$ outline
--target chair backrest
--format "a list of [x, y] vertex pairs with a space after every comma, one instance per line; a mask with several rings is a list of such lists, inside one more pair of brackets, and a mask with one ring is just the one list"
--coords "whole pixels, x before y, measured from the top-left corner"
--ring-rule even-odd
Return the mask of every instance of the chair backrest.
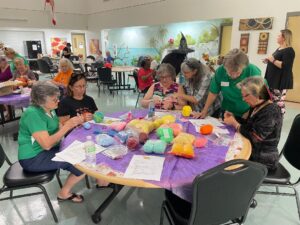
[[43, 59], [38, 59], [37, 61], [38, 67], [41, 73], [51, 73], [50, 69], [50, 65]]
[[6, 155], [1, 144], [0, 145], [0, 169], [6, 160]]
[[90, 55], [85, 58], [89, 59], [88, 58], [93, 60], [94, 61], [95, 61], [95, 57], [92, 55]]
[[51, 58], [47, 56], [43, 56], [42, 59], [48, 63], [48, 65], [53, 66], [53, 63], [51, 59], [49, 59]]
[[[200, 225], [222, 224], [234, 219], [239, 219], [243, 222], [245, 219], [252, 200], [257, 190], [261, 184], [264, 178], [267, 174], [267, 170], [264, 165], [254, 162], [243, 160], [232, 160], [209, 170], [203, 174], [196, 177], [193, 183], [193, 198], [191, 214], [189, 222], [189, 225]], [[238, 168], [229, 170], [228, 167], [234, 165], [240, 165]]]
[[74, 61], [79, 61], [79, 56], [71, 55], [69, 59], [69, 60]]
[[104, 82], [111, 82], [112, 80], [112, 75], [111, 68], [107, 68], [101, 67], [102, 68], [97, 68], [97, 72], [99, 80], [99, 81]]
[[134, 70], [132, 76], [133, 74], [133, 76], [137, 89], [140, 90], [139, 86], [138, 77], [138, 71], [136, 70]]
[[285, 157], [290, 164], [296, 168], [300, 170], [300, 124], [300, 114], [298, 114], [294, 119], [289, 133], [286, 141], [282, 150], [282, 152]]

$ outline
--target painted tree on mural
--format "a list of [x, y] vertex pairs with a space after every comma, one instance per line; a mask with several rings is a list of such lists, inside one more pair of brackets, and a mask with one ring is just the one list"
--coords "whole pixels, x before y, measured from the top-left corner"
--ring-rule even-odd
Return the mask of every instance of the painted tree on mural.
[[160, 26], [157, 32], [154, 36], [149, 39], [149, 46], [154, 49], [156, 50], [157, 54], [158, 55], [154, 57], [158, 62], [160, 60], [163, 50], [167, 48], [169, 45], [168, 40], [167, 42], [168, 29], [163, 26]]

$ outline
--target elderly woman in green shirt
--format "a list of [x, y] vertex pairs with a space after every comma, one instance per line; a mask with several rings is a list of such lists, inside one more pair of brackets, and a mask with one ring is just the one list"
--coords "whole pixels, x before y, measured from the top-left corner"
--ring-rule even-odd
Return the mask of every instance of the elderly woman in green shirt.
[[232, 113], [237, 117], [243, 117], [244, 114], [247, 113], [250, 107], [246, 102], [244, 102], [241, 94], [241, 90], [237, 88], [237, 84], [242, 81], [248, 77], [255, 76], [260, 76], [261, 72], [259, 68], [254, 65], [249, 63], [248, 57], [245, 53], [238, 49], [232, 49], [226, 56], [225, 54], [223, 65], [219, 67], [216, 71], [215, 75], [212, 80], [210, 85], [210, 89], [205, 105], [203, 109], [200, 113], [195, 113], [195, 118], [205, 118], [207, 115], [209, 107], [213, 104], [217, 97], [220, 92], [222, 93], [223, 99], [221, 107], [222, 111], [228, 111]]
[[54, 110], [57, 108], [59, 99], [59, 90], [57, 86], [49, 82], [46, 81], [42, 82], [38, 82], [32, 86], [31, 99], [32, 103], [22, 115], [20, 122], [18, 141], [19, 146], [18, 153], [19, 162], [25, 171], [34, 172], [43, 172], [55, 170], [62, 168], [71, 172], [62, 188], [59, 192], [57, 196], [58, 201], [63, 201], [68, 200], [74, 202], [83, 202], [83, 196], [71, 192], [72, 187], [79, 182], [85, 175], [71, 164], [66, 162], [59, 162], [51, 160], [59, 150], [59, 142], [70, 130], [84, 122], [83, 117], [79, 116], [74, 117], [65, 122], [63, 126], [59, 126], [59, 120]]

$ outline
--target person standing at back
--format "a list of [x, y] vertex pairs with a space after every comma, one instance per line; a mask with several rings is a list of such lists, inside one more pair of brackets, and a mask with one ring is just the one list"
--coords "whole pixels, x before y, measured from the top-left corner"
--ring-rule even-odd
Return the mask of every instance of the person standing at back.
[[62, 54], [62, 58], [66, 58], [69, 59], [72, 54], [71, 48], [71, 44], [69, 43], [67, 43], [65, 48], [63, 50]]
[[209, 92], [206, 102], [204, 107], [200, 113], [194, 113], [194, 118], [204, 118], [207, 116], [209, 107], [214, 103], [217, 98], [219, 93], [221, 93], [223, 98], [221, 108], [222, 111], [229, 111], [233, 113], [237, 118], [247, 116], [243, 115], [249, 111], [249, 105], [243, 101], [241, 91], [236, 85], [248, 77], [255, 76], [259, 76], [261, 73], [260, 69], [256, 66], [249, 63], [248, 57], [245, 53], [238, 49], [232, 49], [224, 58], [223, 64], [217, 69], [211, 81]]
[[267, 63], [266, 73], [265, 74], [265, 78], [268, 82], [269, 87], [272, 94], [272, 99], [281, 109], [281, 113], [284, 114], [285, 112], [285, 104], [284, 102], [286, 95], [288, 89], [293, 89], [293, 74], [292, 69], [295, 56], [295, 51], [291, 46], [292, 36], [292, 32], [287, 29], [279, 31], [281, 32], [277, 37], [277, 42], [279, 46], [273, 54], [265, 59], [264, 58], [264, 63]]

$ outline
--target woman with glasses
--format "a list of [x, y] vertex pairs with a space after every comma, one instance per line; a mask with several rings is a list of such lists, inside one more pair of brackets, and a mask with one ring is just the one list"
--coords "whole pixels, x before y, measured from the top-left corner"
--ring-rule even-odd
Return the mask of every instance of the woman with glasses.
[[[191, 58], [184, 61], [181, 65], [181, 70], [185, 77], [185, 81], [184, 88], [186, 94], [177, 94], [177, 98], [187, 101], [192, 107], [193, 111], [199, 112], [203, 110], [209, 91], [209, 86], [211, 81], [211, 77], [209, 69], [201, 63], [201, 62], [194, 58]], [[219, 117], [219, 113], [221, 105], [221, 98], [219, 94], [213, 104], [209, 107], [207, 115]]]
[[77, 116], [70, 119], [63, 124], [65, 125], [60, 125], [59, 120], [55, 112], [59, 101], [59, 91], [58, 87], [51, 83], [46, 81], [38, 82], [33, 85], [31, 93], [31, 104], [22, 115], [20, 122], [18, 141], [19, 146], [18, 151], [18, 158], [21, 165], [25, 171], [34, 172], [43, 172], [61, 169], [68, 170], [70, 174], [62, 188], [58, 193], [57, 197], [58, 201], [65, 201], [67, 200], [78, 203], [83, 201], [83, 196], [71, 192], [74, 185], [78, 183], [85, 175], [74, 167], [72, 164], [65, 162], [52, 161], [52, 159], [59, 150], [59, 143], [66, 133], [75, 127], [83, 123], [84, 121], [82, 116]]
[[10, 66], [7, 61], [5, 57], [4, 56], [0, 56], [0, 82], [2, 82], [10, 80], [12, 77], [12, 73], [10, 69]]
[[67, 96], [60, 101], [57, 113], [59, 117], [61, 123], [63, 124], [71, 118], [80, 115], [84, 116], [85, 121], [93, 120], [93, 113], [98, 110], [98, 109], [93, 98], [87, 95], [86, 94], [87, 83], [86, 78], [84, 74], [72, 74], [69, 82], [67, 88]]
[[150, 102], [154, 102], [155, 108], [159, 109], [170, 110], [181, 109], [186, 103], [186, 101], [181, 99], [177, 99], [176, 96], [178, 94], [180, 95], [184, 93], [182, 86], [175, 82], [176, 77], [176, 73], [174, 67], [170, 64], [161, 64], [157, 72], [157, 77], [159, 82], [152, 84], [145, 95], [141, 102], [142, 107], [147, 108]]
[[277, 145], [278, 145], [280, 137], [282, 124], [282, 115], [277, 104], [272, 102], [270, 93], [262, 77], [249, 77], [238, 84], [238, 88], [240, 88], [244, 102], [251, 106], [250, 110], [246, 120], [238, 122], [231, 112], [225, 112], [224, 117], [224, 122], [229, 125], [233, 126], [237, 131], [250, 140], [252, 147], [252, 151], [250, 160], [261, 163], [267, 166], [269, 170], [274, 170], [277, 166], [279, 157]]
[[249, 77], [254, 76], [259, 76], [261, 73], [260, 69], [256, 66], [249, 63], [248, 57], [245, 53], [238, 49], [233, 49], [224, 56], [223, 64], [217, 70], [211, 81], [209, 92], [205, 105], [201, 112], [194, 114], [195, 117], [200, 118], [204, 118], [208, 115], [208, 111], [210, 107], [221, 93], [223, 98], [221, 106], [221, 111], [228, 111], [232, 112], [235, 116], [239, 117], [243, 117], [244, 113], [248, 112], [249, 108], [249, 105], [243, 101], [240, 90], [236, 86], [238, 83]]
[[36, 75], [26, 66], [23, 59], [21, 58], [16, 58], [14, 61], [14, 62], [16, 69], [13, 74], [13, 80], [18, 80], [24, 82], [26, 85], [31, 86], [37, 79]]
[[293, 89], [293, 74], [292, 69], [295, 56], [295, 51], [291, 46], [292, 36], [292, 32], [289, 29], [281, 30], [277, 38], [277, 42], [279, 45], [278, 49], [270, 56], [266, 58], [263, 62], [267, 64], [266, 72], [265, 74], [265, 78], [268, 82], [272, 95], [273, 102], [276, 102], [281, 109], [282, 114], [286, 113], [285, 112], [285, 105], [284, 101], [287, 93], [287, 89]]

